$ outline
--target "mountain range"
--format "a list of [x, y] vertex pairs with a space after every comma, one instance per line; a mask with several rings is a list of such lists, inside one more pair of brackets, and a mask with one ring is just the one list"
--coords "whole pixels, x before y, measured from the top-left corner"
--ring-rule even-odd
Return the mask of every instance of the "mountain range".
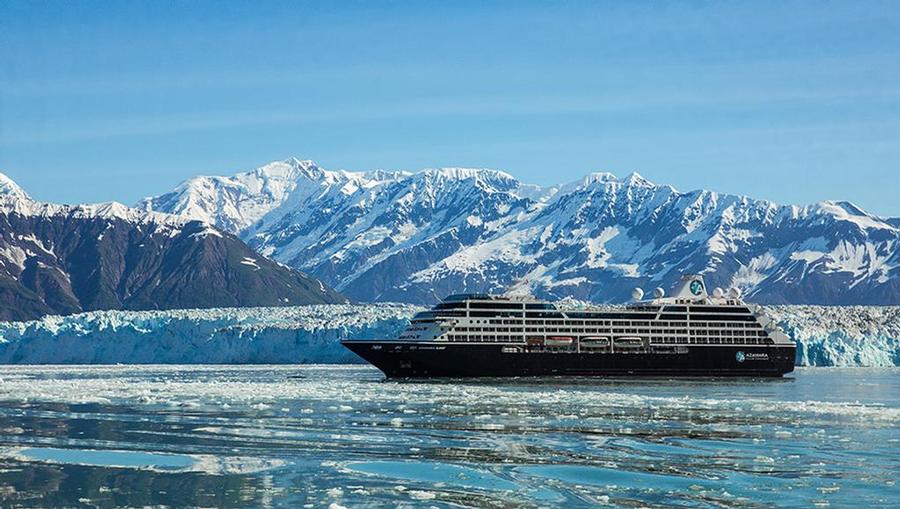
[[34, 201], [14, 182], [0, 173], [0, 320], [25, 320], [48, 314], [69, 314], [88, 310], [123, 309], [133, 310], [339, 303], [347, 301], [342, 295], [313, 278], [267, 259], [251, 249], [237, 237], [202, 221], [160, 213], [150, 213], [115, 203], [69, 206]]
[[463, 291], [528, 293], [547, 298], [570, 297], [598, 302], [627, 301], [633, 288], [670, 288], [683, 273], [703, 273], [711, 286], [740, 288], [751, 301], [762, 303], [829, 304], [900, 304], [900, 220], [873, 216], [850, 202], [826, 201], [802, 207], [703, 190], [680, 192], [670, 186], [652, 183], [635, 173], [623, 179], [608, 173], [593, 173], [576, 182], [546, 187], [525, 184], [504, 172], [485, 169], [443, 168], [412, 172], [388, 171], [354, 172], [325, 170], [311, 161], [288, 159], [232, 176], [191, 178], [167, 194], [142, 200], [136, 208], [205, 222], [238, 237], [262, 255], [308, 273], [355, 300], [430, 303], [449, 293]]

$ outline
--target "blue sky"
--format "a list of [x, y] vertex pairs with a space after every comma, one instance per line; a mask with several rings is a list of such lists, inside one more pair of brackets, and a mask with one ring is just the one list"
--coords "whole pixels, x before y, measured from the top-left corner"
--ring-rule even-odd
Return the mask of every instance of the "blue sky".
[[291, 156], [312, 159], [327, 168], [357, 170], [463, 166], [500, 168], [530, 183], [547, 184], [573, 180], [595, 170], [625, 175], [632, 171], [682, 190], [704, 188], [791, 203], [809, 203], [824, 199], [848, 199], [877, 214], [900, 217], [900, 5], [896, 2], [414, 2], [40, 2], [0, 1], [0, 168], [39, 199], [68, 202], [115, 200], [132, 203], [143, 196], [162, 193], [196, 174], [231, 174]]

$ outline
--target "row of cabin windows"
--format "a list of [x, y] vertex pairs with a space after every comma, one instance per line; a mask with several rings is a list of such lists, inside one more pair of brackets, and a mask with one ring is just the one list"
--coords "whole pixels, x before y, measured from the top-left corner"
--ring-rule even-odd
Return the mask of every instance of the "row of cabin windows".
[[[772, 340], [765, 337], [750, 337], [744, 338], [722, 337], [697, 338], [679, 337], [665, 337], [663, 338], [651, 338], [651, 344], [655, 345], [666, 344], [775, 344]], [[524, 342], [524, 336], [518, 335], [508, 335], [486, 334], [468, 335], [452, 334], [446, 337], [449, 341], [470, 342]]]
[[[625, 311], [562, 311], [552, 306], [539, 305], [526, 305], [524, 312], [528, 314], [557, 313], [565, 312], [569, 316], [580, 318], [607, 317], [617, 316], [630, 317], [643, 315], [648, 316], [654, 316], [661, 311], [656, 308], [637, 308]], [[492, 303], [471, 303], [467, 306], [462, 302], [449, 302], [439, 304], [433, 307], [431, 311], [459, 310], [486, 311], [513, 311], [521, 314], [523, 310], [522, 304]], [[668, 307], [662, 310], [662, 313], [684, 315], [688, 313], [695, 314], [707, 314], [740, 315], [752, 314], [748, 308], [734, 308], [699, 306], [694, 306], [688, 309], [684, 307]]]
[[[757, 322], [718, 323], [714, 322], [623, 322], [618, 321], [614, 322], [590, 323], [584, 324], [576, 322], [560, 321], [526, 321], [525, 326], [536, 326], [540, 325], [547, 326], [566, 326], [574, 328], [589, 327], [597, 328], [602, 327], [643, 327], [656, 329], [677, 328], [682, 328], [701, 329], [710, 328], [721, 329], [725, 328], [732, 329], [743, 329], [747, 328], [756, 329], [763, 327]], [[504, 323], [520, 324], [513, 321], [504, 321]]]
[[523, 332], [523, 328], [519, 327], [456, 327], [453, 332]]
[[[434, 306], [432, 310], [459, 309], [486, 310], [524, 310], [532, 312], [544, 311], [559, 312], [558, 308], [554, 304], [546, 303], [529, 303], [525, 304], [519, 303], [489, 302], [443, 302]], [[731, 307], [693, 305], [695, 306], [667, 306], [662, 309], [663, 313], [706, 313], [729, 314], [748, 314], [752, 312], [746, 307]], [[659, 313], [659, 307], [642, 307], [636, 308], [629, 313]], [[605, 312], [577, 311], [572, 311], [568, 314], [576, 314], [587, 317]]]
[[[587, 328], [555, 327], [525, 327], [524, 331], [531, 332], [584, 333], [588, 334], [608, 332], [617, 333], [658, 334], [689, 334], [709, 335], [741, 333], [745, 330], [749, 332], [765, 334], [761, 327], [751, 327], [687, 328], [682, 325], [681, 327], [676, 326], [660, 327], [625, 327]], [[480, 331], [521, 331], [523, 327], [504, 327], [496, 326], [454, 327], [455, 331], [463, 332]]]
[[614, 325], [626, 326], [630, 325], [637, 326], [685, 326], [689, 325], [693, 327], [732, 327], [739, 328], [749, 326], [754, 326], [759, 323], [754, 320], [728, 321], [710, 320], [691, 320], [690, 322], [682, 320], [674, 321], [659, 320], [645, 321], [621, 320], [525, 320], [526, 324], [543, 325], [592, 326], [607, 326]]
[[[657, 321], [690, 321], [741, 322], [751, 322], [756, 321], [755, 316], [748, 314], [736, 314], [732, 315], [722, 314], [693, 314], [689, 315], [664, 313], [660, 315], [650, 314], [619, 314], [614, 316], [592, 317], [577, 313], [569, 313], [567, 317], [560, 313], [525, 313], [525, 320], [564, 319], [574, 322], [585, 321], [589, 323], [601, 321], [618, 320], [632, 322], [639, 319]], [[512, 318], [523, 319], [522, 313], [513, 312], [477, 311], [440, 311], [434, 312], [436, 316], [455, 318], [465, 317], [476, 318]]]
[[[527, 325], [563, 325], [572, 327], [589, 326], [626, 326], [649, 327], [683, 327], [687, 326], [696, 327], [742, 328], [747, 327], [762, 327], [755, 321], [722, 322], [718, 321], [697, 321], [693, 320], [689, 322], [683, 321], [632, 321], [618, 320], [612, 321], [554, 320], [524, 320]], [[490, 320], [473, 320], [474, 323], [509, 324], [522, 324], [523, 320], [497, 319]], [[433, 323], [433, 321], [416, 321], [412, 323]]]

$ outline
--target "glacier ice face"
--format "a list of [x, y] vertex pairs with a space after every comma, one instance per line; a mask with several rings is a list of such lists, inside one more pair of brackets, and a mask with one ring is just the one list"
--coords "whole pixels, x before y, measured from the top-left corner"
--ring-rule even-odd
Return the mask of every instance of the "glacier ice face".
[[796, 364], [802, 366], [900, 366], [900, 306], [769, 306], [765, 308], [767, 314], [778, 322], [783, 330], [798, 346]]
[[0, 363], [13, 364], [141, 364], [158, 363], [162, 364], [295, 363], [353, 363], [362, 361], [338, 342], [345, 338], [373, 339], [396, 337], [408, 323], [411, 316], [421, 309], [415, 306], [390, 304], [370, 306], [336, 304], [290, 307], [239, 308], [163, 311], [98, 311], [62, 317], [52, 316], [29, 322], [0, 322]]
[[[340, 304], [292, 307], [159, 311], [99, 311], [63, 317], [53, 316], [30, 322], [0, 322], [0, 364], [106, 364], [117, 363], [134, 364], [323, 363], [359, 363], [360, 359], [340, 345], [339, 340], [346, 338], [370, 339], [396, 337], [421, 307], [403, 304], [381, 304], [359, 305]], [[798, 345], [797, 366], [866, 366], [877, 367], [900, 366], [900, 307], [859, 306], [847, 307], [810, 306], [771, 306], [763, 308]], [[566, 307], [577, 307], [579, 302], [569, 299], [563, 302]]]

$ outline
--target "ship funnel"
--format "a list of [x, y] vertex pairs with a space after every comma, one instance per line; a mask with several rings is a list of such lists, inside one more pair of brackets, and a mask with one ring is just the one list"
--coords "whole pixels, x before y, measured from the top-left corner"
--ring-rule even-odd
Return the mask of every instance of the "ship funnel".
[[708, 297], [707, 291], [702, 275], [686, 275], [681, 277], [681, 281], [675, 291], [674, 297], [678, 298], [699, 299]]

